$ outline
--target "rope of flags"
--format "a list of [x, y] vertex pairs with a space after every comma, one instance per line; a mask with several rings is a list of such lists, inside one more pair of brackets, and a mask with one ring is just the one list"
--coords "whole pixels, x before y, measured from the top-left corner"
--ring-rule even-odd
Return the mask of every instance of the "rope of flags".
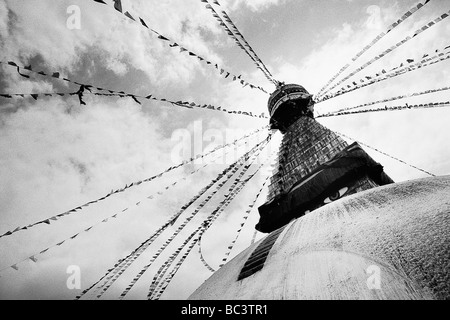
[[200, 259], [203, 264], [210, 272], [214, 273], [216, 270], [209, 265], [208, 263], [205, 259], [202, 252], [201, 239], [199, 239], [198, 244], [198, 251], [200, 258]]
[[[168, 282], [165, 278], [163, 283], [162, 279], [154, 278], [151, 283], [147, 297], [148, 300], [152, 299], [156, 291], [161, 294], [165, 291], [160, 288]], [[170, 257], [174, 260], [194, 236], [203, 228], [200, 226], [184, 241], [182, 246]], [[198, 241], [198, 237], [190, 244], [186, 251], [180, 259], [175, 266], [174, 270], [180, 267], [189, 254], [192, 249]], [[169, 262], [165, 262], [161, 267], [157, 274], [161, 273], [163, 275], [169, 270], [170, 266]], [[167, 279], [173, 278], [174, 274], [173, 271], [168, 275]]]
[[7, 267], [0, 269], [0, 272], [4, 271], [10, 268], [11, 268], [17, 271], [19, 270], [18, 265], [19, 264], [24, 262], [30, 260], [36, 263], [37, 261], [37, 256], [42, 255], [48, 251], [59, 246], [60, 246], [66, 242], [70, 241], [74, 239], [80, 235], [80, 234], [89, 232], [92, 228], [94, 228], [102, 223], [105, 223], [109, 221], [114, 218], [117, 218], [118, 215], [125, 212], [129, 208], [126, 208], [120, 212], [108, 217], [93, 225], [81, 231], [79, 231], [75, 234], [59, 242], [44, 249], [39, 252], [34, 254]]
[[[10, 61], [0, 61], [0, 63], [17, 69], [18, 74], [23, 77], [29, 79], [31, 78], [31, 73], [41, 76], [47, 77], [67, 82], [75, 85], [81, 88], [75, 93], [79, 95], [80, 104], [85, 104], [82, 99], [83, 95], [86, 91], [91, 92], [93, 88], [99, 91], [106, 91], [111, 93], [115, 93], [117, 91], [110, 90], [103, 88], [99, 87], [95, 87], [90, 84], [86, 84], [75, 81], [63, 76], [61, 72], [57, 71], [51, 72], [46, 72], [42, 70], [38, 71], [34, 70], [32, 65], [24, 66], [19, 64], [14, 61], [8, 60]], [[54, 94], [63, 96], [64, 95], [73, 95], [74, 93], [54, 93], [32, 94], [10, 94], [23, 97], [30, 95], [29, 96], [36, 100], [38, 99], [39, 95], [45, 95], [49, 96]], [[6, 96], [6, 98], [13, 98], [7, 96], [9, 94], [2, 94]], [[124, 91], [120, 93], [125, 95]], [[28, 74], [23, 73], [27, 72]]]
[[339, 76], [354, 62], [367, 51], [372, 47], [379, 41], [389, 33], [415, 13], [417, 11], [426, 5], [431, 0], [427, 0], [423, 3], [420, 3], [415, 6], [406, 12], [402, 17], [392, 24], [388, 26], [387, 30], [381, 33], [360, 51], [351, 59], [352, 61], [341, 68], [338, 73], [333, 76], [319, 91], [316, 96], [319, 98], [327, 87]]
[[[175, 269], [182, 264], [184, 260], [195, 245], [201, 238], [203, 234], [206, 230], [205, 228], [209, 227], [212, 223], [217, 217], [218, 213], [222, 213], [227, 205], [229, 204], [234, 197], [241, 189], [235, 187], [238, 185], [242, 185], [248, 180], [240, 181], [245, 172], [241, 172], [241, 173], [234, 183], [229, 194], [225, 196], [225, 200], [221, 202], [217, 208], [204, 220], [202, 224], [192, 235], [199, 233], [198, 237], [190, 246], [182, 259], [176, 264]], [[153, 294], [162, 286], [170, 279], [172, 278], [172, 272], [164, 281], [163, 279], [164, 275], [169, 269], [171, 265], [174, 261], [178, 254], [186, 246], [187, 242], [185, 241], [181, 247], [179, 247], [175, 254], [172, 255], [161, 267], [155, 275], [149, 289], [148, 299], [151, 299]]]
[[362, 104], [357, 106], [345, 108], [325, 114], [316, 116], [316, 118], [327, 117], [335, 115], [338, 115], [339, 113], [348, 111], [365, 107], [377, 104], [394, 101], [411, 97], [419, 96], [434, 93], [443, 91], [450, 90], [450, 86], [446, 86], [448, 87], [441, 87], [443, 88], [425, 90], [425, 91], [411, 93], [398, 96], [394, 97], [387, 98], [371, 102]]
[[411, 104], [406, 103], [406, 105], [396, 106], [385, 106], [384, 108], [370, 109], [356, 111], [352, 111], [338, 112], [317, 117], [317, 118], [324, 117], [332, 117], [346, 115], [356, 114], [369, 113], [389, 111], [394, 111], [418, 109], [424, 109], [444, 107], [450, 107], [450, 100], [445, 102], [440, 102], [420, 104]]
[[[183, 207], [180, 211], [175, 214], [172, 218], [152, 235], [149, 239], [144, 242], [130, 254], [117, 263], [111, 271], [113, 271], [111, 275], [109, 275], [101, 285], [95, 289], [96, 291], [101, 290], [101, 291], [97, 296], [99, 299], [105, 291], [106, 292], [109, 288], [126, 270], [156, 239], [160, 235], [170, 226], [174, 224], [179, 217], [185, 210], [186, 207]], [[208, 163], [202, 167], [191, 172], [191, 174], [198, 172], [209, 165]], [[178, 182], [176, 182], [164, 188], [166, 190], [170, 187], [175, 185]], [[146, 198], [149, 199], [154, 199], [154, 194]], [[201, 195], [199, 195], [193, 198], [198, 199]], [[187, 206], [188, 206], [195, 201], [191, 201]], [[181, 180], [186, 180], [187, 178], [186, 176]], [[162, 192], [159, 192], [157, 194], [161, 196]], [[141, 202], [139, 202], [135, 205], [137, 205]]]
[[[360, 79], [359, 84], [354, 81], [353, 83], [353, 87], [349, 85], [345, 88], [341, 88], [341, 90], [335, 93], [330, 95], [326, 95], [316, 103], [324, 102], [325, 101], [362, 88], [389, 79], [402, 75], [406, 73], [420, 69], [446, 60], [450, 58], [450, 52], [442, 52], [430, 57], [430, 54], [425, 54], [420, 62], [414, 63], [414, 59], [408, 59], [407, 61], [409, 64], [405, 66], [403, 62], [399, 66], [387, 71], [384, 69], [373, 76], [366, 76], [365, 79]], [[446, 50], [450, 48], [448, 45], [444, 50]], [[439, 50], [434, 51], [439, 53]]]
[[34, 99], [34, 100], [38, 100], [39, 97], [54, 97], [58, 96], [62, 97], [67, 96], [72, 96], [77, 95], [79, 100], [80, 100], [80, 105], [86, 105], [86, 103], [83, 99], [83, 94], [86, 92], [83, 90], [87, 89], [81, 85], [79, 90], [74, 92], [50, 92], [42, 93], [44, 92], [38, 93], [0, 93], [0, 97], [9, 99], [20, 98], [25, 98], [30, 97]]
[[[77, 233], [55, 244], [18, 262], [17, 262], [10, 266], [2, 269], [0, 271], [1, 272], [10, 268], [10, 267], [17, 271], [18, 267], [17, 265], [23, 262], [30, 260], [37, 263], [37, 257], [45, 253], [51, 249], [61, 245], [78, 237], [80, 234], [90, 232], [94, 228], [103, 223], [106, 223], [117, 217], [122, 214], [129, 212], [132, 207], [127, 207], [122, 210], [110, 216], [87, 228], [77, 232]], [[195, 174], [206, 167], [211, 163], [207, 163], [199, 168], [190, 172], [184, 177], [170, 184], [156, 193], [146, 197], [144, 200], [153, 199], [155, 196], [163, 194], [163, 191], [166, 191], [177, 184], [183, 180], [186, 180], [189, 176]], [[135, 203], [134, 206], [139, 206], [143, 200], [142, 200]], [[179, 215], [172, 219], [172, 224], [175, 222]], [[222, 156], [221, 154], [216, 160], [221, 158]]]
[[[140, 22], [141, 25], [152, 33], [156, 35], [158, 39], [163, 41], [168, 44], [169, 48], [179, 48], [181, 53], [185, 52], [189, 54], [188, 55], [198, 59], [199, 61], [215, 68], [220, 74], [220, 75], [230, 79], [234, 82], [238, 81], [243, 87], [248, 87], [252, 89], [257, 89], [266, 93], [267, 93], [263, 88], [254, 85], [247, 81], [243, 79], [241, 75], [237, 76], [232, 73], [227, 71], [217, 64], [212, 62], [193, 52], [187, 49], [183, 46], [169, 39], [168, 37], [161, 34], [153, 29], [149, 27], [143, 18], [139, 16], [138, 21], [127, 11], [123, 12], [121, 0], [114, 0], [114, 9], [119, 12], [125, 16], [129, 19], [135, 22]], [[92, 0], [95, 2], [110, 6], [102, 0]]]
[[[216, 187], [208, 197], [200, 203], [200, 204], [182, 224], [178, 228], [175, 232], [161, 247], [151, 259], [147, 265], [143, 267], [139, 273], [134, 277], [132, 281], [120, 296], [122, 300], [140, 278], [148, 269], [164, 250], [196, 215], [209, 201], [216, 193], [222, 189], [222, 188], [235, 173], [239, 170], [241, 165], [245, 164], [249, 157], [255, 153], [259, 153], [262, 149], [268, 142], [268, 138], [259, 143], [251, 150], [240, 158], [238, 161], [231, 165], [220, 175], [215, 179], [205, 188], [201, 190], [197, 199], [202, 195], [224, 176], [226, 175], [226, 179], [218, 184]], [[185, 205], [180, 212], [184, 212], [186, 208], [185, 209]], [[188, 206], [194, 202], [192, 201], [188, 203]], [[269, 139], [272, 137], [269, 135]]]
[[357, 140], [353, 139], [346, 135], [335, 131], [329, 130], [340, 136], [351, 140], [357, 142], [357, 143], [373, 150], [388, 157], [397, 161], [408, 166], [420, 171], [424, 173], [433, 177], [436, 177], [436, 175], [410, 164], [405, 162], [405, 161], [399, 159], [384, 152]]
[[169, 275], [165, 279], [161, 279], [159, 285], [150, 288], [147, 298], [157, 300], [162, 295], [181, 266], [184, 261], [187, 257], [196, 244], [200, 240], [202, 236], [209, 228], [213, 223], [240, 192], [246, 185], [258, 172], [264, 165], [264, 163], [259, 166], [257, 170], [246, 179], [242, 181], [233, 183], [234, 190], [230, 189], [230, 193], [225, 196], [225, 200], [221, 202], [219, 206], [211, 213], [207, 219], [205, 219], [201, 229], [197, 238], [193, 240], [193, 241], [179, 261], [177, 263], [174, 268]]
[[178, 106], [190, 109], [197, 108], [205, 109], [224, 112], [230, 114], [235, 114], [248, 116], [256, 118], [264, 119], [268, 119], [264, 112], [258, 115], [251, 112], [244, 111], [240, 110], [231, 110], [224, 108], [220, 106], [219, 107], [209, 104], [199, 104], [192, 102], [184, 101], [178, 100], [180, 101], [173, 101], [163, 98], [157, 98], [153, 96], [145, 96], [147, 97], [137, 95], [127, 94], [125, 95], [116, 93], [112, 94], [92, 93], [88, 93], [91, 94], [105, 96], [109, 96], [130, 97], [134, 99], [138, 104], [141, 104], [137, 98], [146, 99], [158, 100], [158, 101], [170, 103], [171, 105]]
[[151, 95], [146, 97], [138, 95], [126, 93], [125, 94], [119, 93], [107, 93], [89, 92], [85, 92], [86, 87], [81, 86], [79, 90], [75, 92], [67, 93], [58, 93], [54, 92], [50, 93], [35, 93], [31, 94], [17, 93], [0, 93], [0, 97], [7, 98], [11, 99], [20, 97], [23, 98], [30, 96], [35, 100], [38, 100], [39, 96], [49, 97], [62, 96], [60, 97], [77, 95], [80, 101], [80, 105], [86, 105], [85, 101], [82, 99], [84, 94], [90, 94], [98, 96], [116, 96], [122, 98], [129, 97], [133, 99], [134, 101], [140, 105], [142, 104], [137, 98], [150, 100], [150, 99], [162, 102], [170, 103], [171, 105], [190, 109], [199, 108], [217, 111], [221, 111], [230, 114], [235, 114], [248, 116], [256, 118], [268, 119], [264, 112], [259, 115], [244, 111], [238, 110], [231, 110], [224, 108], [215, 106], [208, 104], [201, 105], [193, 102], [179, 101], [174, 101], [163, 98], [158, 98]]
[[[203, 189], [186, 204], [161, 227], [137, 248], [127, 256], [119, 261], [112, 269], [108, 270], [107, 275], [114, 271], [112, 275], [107, 278], [105, 282], [101, 285], [95, 290], [103, 289], [111, 280], [113, 284], [115, 281], [138, 256], [148, 248], [151, 244], [165, 229], [174, 224], [181, 214], [197, 200], [210, 188], [226, 174], [238, 164], [240, 160], [246, 156], [244, 154], [238, 161], [231, 165], [220, 173], [216, 179], [215, 179]], [[104, 277], [103, 277], [93, 285], [94, 286], [98, 284]], [[89, 289], [85, 290], [86, 292], [92, 289], [92, 285]], [[253, 151], [251, 149], [246, 155]]]
[[[130, 254], [126, 257], [118, 260], [117, 262], [112, 268], [108, 269], [106, 273], [97, 281], [88, 288], [84, 290], [83, 291], [83, 292], [76, 297], [75, 300], [78, 300], [91, 290], [99, 283], [104, 279], [109, 280], [110, 278], [109, 276], [111, 272], [112, 272], [117, 268], [122, 267], [127, 264], [127, 263], [126, 259], [130, 257], [131, 256], [142, 247], [143, 247], [146, 242], [144, 242]], [[149, 240], [154, 241], [167, 227], [170, 223], [170, 219], [166, 224], [159, 228], [149, 239]]]
[[[154, 240], [153, 235], [143, 243], [129, 255], [126, 258], [122, 259], [122, 265], [117, 265], [112, 269], [114, 270], [113, 275], [109, 276], [103, 284], [95, 290], [103, 289], [104, 285], [108, 285], [106, 289], [101, 292], [98, 297], [100, 297], [117, 279], [128, 267], [143, 252], [149, 247]], [[199, 193], [179, 210], [167, 223], [163, 225], [162, 229], [158, 229], [162, 232], [168, 227], [174, 224], [181, 214], [206, 192], [210, 188], [218, 181], [227, 173], [235, 167], [245, 156], [245, 155], [235, 163], [226, 169], [215, 179], [206, 187], [202, 189]]]
[[[43, 76], [47, 76], [65, 81], [79, 86], [78, 91], [69, 93], [65, 92], [59, 93], [55, 92], [49, 93], [15, 93], [11, 94], [7, 93], [1, 93], [0, 97], [12, 99], [12, 98], [23, 97], [21, 98], [30, 97], [36, 100], [40, 97], [66, 96], [70, 95], [71, 96], [77, 95], [81, 105], [86, 105], [86, 103], [83, 99], [84, 94], [90, 94], [100, 96], [117, 96], [121, 98], [131, 97], [137, 104], [142, 105], [141, 101], [139, 99], [153, 100], [168, 103], [173, 106], [175, 106], [189, 109], [198, 108], [224, 112], [230, 114], [235, 114], [248, 116], [256, 118], [268, 119], [264, 112], [258, 115], [253, 113], [239, 110], [230, 110], [220, 106], [218, 107], [208, 104], [203, 104], [203, 105], [192, 102], [178, 100], [176, 101], [164, 98], [159, 98], [152, 94], [144, 96], [128, 93], [124, 91], [117, 91], [94, 86], [89, 84], [85, 84], [62, 77], [61, 78], [60, 72], [46, 73], [43, 70], [38, 72], [33, 70], [31, 65], [24, 67], [19, 65], [13, 61], [4, 62], [0, 60], [0, 64], [5, 64], [17, 68], [20, 75], [30, 78], [31, 77], [20, 72], [20, 70], [26, 70]], [[93, 89], [104, 92], [92, 92]]]
[[[238, 238], [242, 229], [250, 214], [255, 204], [264, 188], [266, 184], [269, 180], [271, 176], [268, 176], [260, 189], [257, 193], [253, 202], [249, 205], [249, 209], [247, 209], [243, 217], [243, 223], [240, 224], [240, 228], [237, 232], [237, 235], [234, 241], [232, 242], [231, 247], [234, 246], [234, 245]], [[206, 261], [203, 256], [201, 248], [202, 243], [202, 239], [201, 236], [198, 242], [198, 243], [200, 259], [201, 261], [209, 271], [214, 272], [215, 272], [214, 268], [211, 267]], [[277, 152], [274, 152], [269, 158], [273, 157], [273, 155]], [[268, 163], [269, 159], [268, 159], [263, 163]], [[219, 267], [219, 268], [223, 266], [223, 262]], [[229, 253], [225, 255], [229, 257]], [[228, 248], [231, 251], [230, 245]]]
[[[325, 95], [332, 90], [337, 87], [344, 82], [363, 70], [370, 65], [376, 61], [377, 61], [393, 51], [417, 36], [421, 33], [440, 22], [449, 16], [450, 12], [449, 10], [448, 12], [443, 14], [427, 24], [418, 29], [414, 32], [413, 36], [408, 36], [396, 44], [387, 49], [364, 64], [339, 81], [325, 92], [321, 96]], [[322, 97], [318, 97], [319, 100]]]
[[[227, 25], [224, 21], [207, 0], [199, 0], [203, 3], [207, 4], [205, 7], [211, 11], [213, 15], [219, 23], [219, 25], [223, 27], [227, 33], [246, 54], [250, 57], [257, 67], [257, 68], [261, 70], [266, 78], [276, 86], [279, 86], [279, 82], [273, 78], [272, 74], [270, 73], [265, 65], [256, 53], [242, 34], [225, 11], [223, 9], [221, 12], [223, 17], [233, 30], [233, 32]], [[212, 2], [218, 6], [220, 6], [220, 4], [217, 0]], [[238, 36], [240, 39], [239, 41]]]
[[270, 176], [266, 178], [266, 179], [259, 191], [257, 193], [252, 203], [250, 204], [243, 217], [243, 223], [242, 221], [239, 227], [239, 228], [236, 233], [236, 237], [234, 239], [227, 248], [227, 252], [225, 254], [219, 267], [220, 268], [226, 263], [239, 237], [244, 226], [247, 221], [252, 210], [260, 195], [270, 178]]
[[64, 212], [45, 219], [25, 226], [21, 226], [7, 232], [0, 236], [0, 238], [11, 235], [19, 231], [23, 230], [27, 230], [33, 227], [41, 224], [45, 224], [50, 225], [52, 221], [56, 221], [65, 216], [69, 215], [74, 214], [91, 205], [102, 201], [117, 193], [121, 193], [131, 188], [139, 185], [145, 183], [152, 181], [175, 169], [179, 168], [196, 160], [205, 158], [207, 156], [217, 151], [236, 144], [240, 141], [251, 137], [258, 133], [267, 128], [267, 125], [254, 131], [230, 143], [224, 145], [218, 146], [210, 151], [203, 154], [199, 154], [174, 166], [169, 167], [162, 172], [158, 174], [145, 179], [134, 182], [127, 184], [123, 188], [112, 190], [106, 195], [102, 197], [95, 200], [90, 201], [84, 204], [77, 207]]
[[182, 244], [169, 258], [159, 269], [157, 272], [150, 285], [150, 292], [152, 292], [156, 288], [159, 283], [158, 279], [160, 278], [158, 277], [163, 277], [164, 275], [170, 267], [171, 263], [177, 258], [180, 253], [184, 248], [190, 241], [202, 228], [202, 226], [200, 226], [186, 238]]
[[[134, 257], [135, 254], [140, 251], [145, 250], [146, 246], [150, 245], [155, 239], [165, 231], [168, 226], [169, 226], [178, 218], [177, 215], [174, 215], [162, 226], [156, 231], [146, 240], [142, 243], [132, 252], [124, 258], [119, 259], [115, 265], [111, 268], [107, 270], [107, 271], [99, 280], [83, 291], [80, 295], [76, 297], [76, 300], [80, 299], [84, 295], [87, 293], [97, 285], [104, 279], [107, 281], [101, 285], [98, 289], [102, 289], [106, 285], [107, 285], [111, 278], [116, 276], [117, 273], [121, 271], [123, 267], [127, 267], [132, 263], [129, 263], [128, 259]], [[109, 275], [113, 272], [113, 275]]]
[[[100, 298], [101, 296], [126, 270], [152, 243], [154, 239], [149, 239], [149, 241], [145, 243], [143, 247], [136, 251], [131, 258], [125, 258], [127, 264], [121, 267], [123, 268], [115, 270], [115, 275], [108, 278], [106, 282], [103, 286], [105, 286], [96, 298]], [[177, 212], [177, 214], [169, 221], [171, 222], [165, 226], [167, 227], [174, 224], [181, 214], [185, 212], [188, 207], [197, 200], [209, 189], [218, 181], [214, 179], [208, 186], [202, 189], [199, 193]], [[161, 252], [157, 253], [155, 260], [163, 250], [169, 245], [179, 232], [183, 230], [186, 225], [198, 212], [212, 197], [215, 193], [208, 197], [194, 212], [191, 216], [186, 219], [185, 223], [180, 226], [175, 233], [163, 246]], [[232, 168], [232, 175], [238, 169]], [[221, 186], [220, 183], [215, 192], [218, 192]], [[109, 284], [106, 283], [110, 280]], [[133, 287], [131, 285], [130, 289]]]

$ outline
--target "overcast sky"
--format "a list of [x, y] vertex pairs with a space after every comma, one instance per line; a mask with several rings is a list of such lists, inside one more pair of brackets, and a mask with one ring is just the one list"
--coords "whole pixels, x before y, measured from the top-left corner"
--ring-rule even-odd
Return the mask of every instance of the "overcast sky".
[[[150, 100], [139, 105], [130, 98], [104, 97], [85, 95], [86, 106], [80, 106], [77, 97], [61, 97], [0, 99], [0, 234], [53, 216], [100, 197], [131, 182], [145, 179], [175, 164], [174, 152], [181, 142], [171, 138], [175, 133], [192, 132], [201, 124], [205, 140], [203, 146], [193, 146], [200, 151], [266, 125], [267, 120], [202, 109], [185, 109]], [[146, 29], [107, 6], [88, 0], [56, 1], [0, 0], [0, 60], [33, 66], [34, 70], [57, 71], [75, 81], [143, 96], [151, 94], [174, 101], [183, 100], [256, 113], [266, 112], [268, 95], [224, 78], [213, 68], [159, 40]], [[190, 165], [173, 171], [159, 179], [130, 189], [84, 209], [79, 213], [0, 239], [0, 269], [8, 268], [0, 272], [0, 299], [71, 299], [100, 278], [107, 270], [141, 243], [225, 168], [227, 164], [212, 164], [193, 175], [188, 174], [203, 165]], [[415, 4], [417, 0], [224, 0], [220, 3], [277, 80], [304, 85], [311, 93], [315, 93], [360, 50]], [[450, 172], [449, 121], [450, 109], [440, 108], [355, 115], [320, 119], [322, 124], [437, 175], [446, 175]], [[200, 0], [123, 1], [123, 8], [132, 15], [144, 18], [149, 27], [227, 70], [270, 92], [275, 88], [255, 66], [250, 59], [221, 28]], [[394, 96], [449, 86], [449, 60], [342, 96], [317, 105], [316, 110], [322, 113]], [[217, 268], [240, 224], [245, 211], [264, 181], [269, 170], [263, 170], [249, 184], [205, 235], [202, 247], [204, 256], [213, 268]], [[355, 79], [397, 66], [408, 58], [419, 60], [423, 55], [450, 45], [450, 20], [445, 19], [357, 75]], [[347, 71], [351, 71], [450, 9], [448, 0], [432, 0], [355, 62]], [[75, 92], [78, 87], [47, 77], [22, 78], [12, 66], [0, 64], [0, 93]], [[200, 261], [196, 246], [161, 299], [185, 299], [211, 274]], [[135, 275], [176, 228], [176, 223], [105, 293], [104, 298], [116, 299]], [[397, 182], [428, 177], [424, 173], [365, 148], [372, 157], [385, 166], [385, 171]], [[65, 239], [125, 209], [130, 208], [126, 213], [36, 257], [36, 263], [29, 260], [17, 264], [18, 270], [7, 267]], [[233, 251], [232, 257], [249, 245], [258, 219], [257, 206], [265, 202], [265, 190], [253, 211]], [[126, 298], [145, 299], [153, 276], [165, 259], [164, 254], [143, 276]], [[381, 105], [449, 101], [448, 91], [393, 102]], [[67, 266], [80, 266], [82, 290], [69, 290], [66, 285]], [[81, 15], [80, 29], [69, 29], [67, 8], [72, 5], [79, 6]], [[145, 198], [183, 177], [189, 177], [153, 200]], [[224, 195], [220, 194], [199, 214], [199, 221], [215, 208]], [[170, 254], [195, 227], [194, 222], [169, 249]], [[270, 150], [275, 151], [280, 138], [278, 134]]]

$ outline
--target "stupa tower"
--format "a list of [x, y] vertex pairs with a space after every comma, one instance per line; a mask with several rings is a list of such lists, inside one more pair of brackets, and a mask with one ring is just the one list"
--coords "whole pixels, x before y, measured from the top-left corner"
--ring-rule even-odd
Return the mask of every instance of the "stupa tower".
[[[311, 95], [304, 87], [294, 84], [280, 85], [271, 96], [268, 102], [271, 128], [280, 130], [283, 137], [277, 161], [277, 168], [273, 174], [269, 187], [268, 202], [260, 208], [261, 220], [256, 228], [262, 232], [271, 232], [292, 220], [321, 206], [347, 195], [393, 182], [383, 171], [381, 165], [377, 164], [356, 144], [350, 146], [336, 134], [319, 123], [314, 118], [314, 102]], [[353, 164], [349, 166], [350, 158], [354, 160]], [[342, 169], [336, 171], [337, 166]]]
[[374, 161], [356, 142], [350, 145], [314, 119], [314, 100], [304, 87], [293, 84], [281, 84], [271, 96], [268, 103], [271, 128], [280, 130], [283, 135], [279, 153], [277, 169], [273, 172], [267, 202], [258, 208], [260, 216], [256, 229], [269, 235], [246, 249], [217, 271], [191, 295], [190, 299], [248, 300], [273, 299], [450, 299], [450, 282], [448, 278], [450, 267], [450, 210], [448, 199], [450, 192], [450, 176], [403, 182], [396, 184], [385, 174], [381, 165]]

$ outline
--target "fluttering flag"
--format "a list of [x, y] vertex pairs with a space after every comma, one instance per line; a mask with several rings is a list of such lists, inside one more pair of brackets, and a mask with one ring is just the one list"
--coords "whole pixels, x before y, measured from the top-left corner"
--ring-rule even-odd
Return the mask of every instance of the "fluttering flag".
[[30, 78], [30, 76], [22, 73], [20, 71], [20, 67], [16, 65], [17, 69], [17, 73], [21, 76], [25, 78]]
[[137, 96], [131, 95], [129, 95], [134, 101], [140, 105], [141, 105], [141, 102], [135, 97]]
[[122, 13], [122, 7], [121, 0], [114, 0], [114, 8], [121, 13]]
[[143, 19], [139, 17], [141, 24], [148, 29], [149, 28]]
[[169, 39], [161, 35], [159, 35], [158, 38], [159, 39], [167, 41], [171, 41]]
[[82, 84], [77, 92], [75, 93], [74, 94], [78, 96], [80, 104], [81, 105], [86, 105], [86, 104], [83, 100], [83, 94], [85, 89], [85, 85]]
[[126, 16], [130, 19], [134, 21], [136, 21], [127, 10], [124, 14]]

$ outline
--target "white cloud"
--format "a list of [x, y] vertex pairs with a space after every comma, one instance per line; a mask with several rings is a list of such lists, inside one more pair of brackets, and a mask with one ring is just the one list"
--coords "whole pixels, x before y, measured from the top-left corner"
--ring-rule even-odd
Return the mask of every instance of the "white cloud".
[[282, 4], [286, 2], [286, 0], [235, 0], [231, 5], [232, 9], [234, 10], [240, 6], [240, 5], [244, 5], [249, 7], [252, 11], [258, 11], [268, 9], [269, 7], [278, 5]]

